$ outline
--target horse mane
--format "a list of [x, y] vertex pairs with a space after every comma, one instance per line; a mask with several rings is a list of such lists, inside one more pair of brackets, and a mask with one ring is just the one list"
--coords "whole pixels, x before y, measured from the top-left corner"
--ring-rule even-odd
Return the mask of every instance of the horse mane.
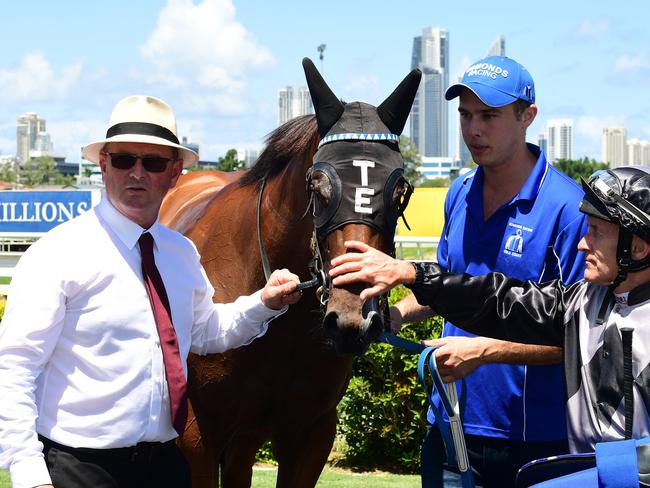
[[303, 115], [290, 120], [267, 135], [265, 140], [266, 146], [251, 169], [238, 181], [239, 185], [244, 186], [256, 183], [265, 178], [274, 176], [290, 163], [297, 161], [303, 161], [307, 158], [311, 159], [316, 149], [320, 138], [315, 115]]

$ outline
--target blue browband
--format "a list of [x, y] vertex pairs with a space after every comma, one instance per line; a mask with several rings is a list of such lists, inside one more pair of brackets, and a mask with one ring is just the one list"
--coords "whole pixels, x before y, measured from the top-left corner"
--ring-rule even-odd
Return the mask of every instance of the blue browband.
[[376, 133], [372, 134], [364, 133], [344, 133], [340, 134], [334, 134], [325, 136], [319, 143], [318, 147], [320, 148], [321, 146], [330, 142], [345, 140], [354, 140], [377, 141], [388, 141], [399, 142], [401, 136], [390, 133]]

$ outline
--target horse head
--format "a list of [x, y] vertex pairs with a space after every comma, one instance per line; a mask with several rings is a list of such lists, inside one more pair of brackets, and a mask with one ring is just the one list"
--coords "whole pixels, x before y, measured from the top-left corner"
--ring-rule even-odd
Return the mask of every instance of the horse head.
[[404, 177], [404, 162], [399, 149], [399, 140], [420, 82], [421, 72], [417, 69], [410, 72], [388, 98], [377, 107], [361, 102], [344, 103], [337, 98], [309, 59], [304, 58], [303, 66], [315, 110], [319, 133], [321, 138], [308, 178], [315, 227], [314, 252], [322, 272], [321, 302], [325, 307], [324, 328], [339, 354], [362, 354], [377, 337], [385, 326], [387, 314], [387, 300], [370, 299], [363, 304], [359, 297], [364, 285], [333, 287], [327, 276], [331, 259], [346, 252], [344, 244], [345, 240], [359, 240], [390, 254], [394, 252], [394, 236], [397, 220], [402, 215], [413, 188]]

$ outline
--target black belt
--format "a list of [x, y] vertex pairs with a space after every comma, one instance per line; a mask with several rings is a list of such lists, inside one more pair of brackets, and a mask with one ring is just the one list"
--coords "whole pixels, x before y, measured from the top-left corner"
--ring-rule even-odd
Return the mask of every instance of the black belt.
[[162, 453], [170, 449], [175, 448], [175, 440], [171, 440], [166, 442], [141, 442], [133, 446], [118, 448], [97, 448], [99, 449], [80, 447], [76, 448], [60, 444], [40, 435], [38, 437], [46, 448], [54, 448], [66, 452], [93, 456], [117, 458], [133, 462], [141, 461], [142, 462], [149, 462], [157, 458]]

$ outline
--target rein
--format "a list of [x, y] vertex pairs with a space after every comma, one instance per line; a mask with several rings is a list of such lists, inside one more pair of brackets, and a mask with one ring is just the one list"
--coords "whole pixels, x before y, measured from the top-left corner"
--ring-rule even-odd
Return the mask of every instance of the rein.
[[[263, 270], [265, 278], [268, 281], [272, 273], [268, 256], [263, 241], [261, 227], [261, 206], [263, 193], [266, 181], [266, 178], [263, 178], [259, 186], [257, 202], [256, 219], [258, 243]], [[299, 283], [295, 291], [300, 291], [318, 286], [324, 282], [324, 275], [321, 266], [319, 270], [317, 261], [315, 256], [310, 262], [308, 266], [312, 279]]]

